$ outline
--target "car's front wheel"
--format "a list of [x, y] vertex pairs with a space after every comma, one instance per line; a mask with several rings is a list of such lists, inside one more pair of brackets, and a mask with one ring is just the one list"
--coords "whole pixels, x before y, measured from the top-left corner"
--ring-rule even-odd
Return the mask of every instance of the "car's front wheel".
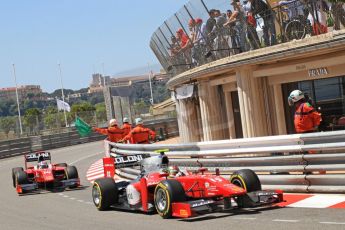
[[105, 210], [109, 209], [111, 205], [116, 204], [118, 201], [118, 190], [117, 186], [115, 182], [112, 178], [102, 178], [95, 180], [92, 189], [92, 195], [93, 201], [98, 210], [102, 211]]
[[186, 200], [185, 192], [180, 182], [176, 180], [164, 180], [157, 185], [155, 189], [154, 196], [154, 204], [158, 214], [165, 219], [168, 218], [172, 217], [172, 203], [175, 202], [182, 202]]
[[230, 182], [235, 185], [243, 188], [248, 192], [256, 191], [261, 190], [261, 183], [256, 173], [253, 171], [249, 169], [244, 169], [236, 171], [231, 175]]
[[12, 173], [13, 187], [16, 187], [16, 172], [21, 171], [23, 172], [24, 171], [22, 167], [15, 167], [17, 168], [12, 168]]

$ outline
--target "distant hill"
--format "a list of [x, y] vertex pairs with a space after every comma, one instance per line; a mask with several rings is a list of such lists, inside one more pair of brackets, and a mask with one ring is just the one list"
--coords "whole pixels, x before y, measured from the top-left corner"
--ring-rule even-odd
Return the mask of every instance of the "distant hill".
[[124, 71], [123, 71], [113, 74], [113, 76], [129, 76], [142, 75], [147, 74], [151, 71], [153, 71], [155, 73], [160, 72], [160, 71], [162, 67], [160, 64], [155, 64], [148, 66], [144, 67], [140, 67]]

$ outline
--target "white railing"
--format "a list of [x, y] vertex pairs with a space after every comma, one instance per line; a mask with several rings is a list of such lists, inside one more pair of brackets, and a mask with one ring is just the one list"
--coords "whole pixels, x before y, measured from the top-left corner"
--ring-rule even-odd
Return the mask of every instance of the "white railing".
[[[171, 163], [190, 170], [197, 169], [201, 164], [212, 172], [218, 167], [224, 176], [230, 175], [234, 171], [241, 169], [248, 168], [257, 172], [264, 188], [271, 189], [282, 189], [289, 192], [322, 192], [345, 193], [345, 131], [335, 131], [307, 134], [300, 134], [251, 138], [226, 140], [183, 144], [170, 144], [138, 145], [120, 144], [107, 142], [109, 154], [113, 156], [119, 155], [144, 154], [156, 155], [155, 150], [164, 149], [168, 149], [166, 154], [169, 158]], [[136, 177], [140, 172], [135, 169], [123, 169], [120, 171], [130, 179]]]

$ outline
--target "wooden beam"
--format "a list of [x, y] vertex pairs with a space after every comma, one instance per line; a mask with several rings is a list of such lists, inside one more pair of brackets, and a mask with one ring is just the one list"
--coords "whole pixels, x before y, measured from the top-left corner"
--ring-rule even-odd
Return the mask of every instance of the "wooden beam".
[[237, 91], [237, 84], [235, 83], [227, 83], [229, 84], [222, 85], [223, 91], [224, 92], [230, 92]]
[[288, 63], [290, 64], [284, 63], [280, 64], [280, 66], [273, 66], [269, 67], [267, 66], [259, 68], [258, 69], [254, 71], [253, 76], [256, 77], [270, 76], [279, 75], [287, 73], [293, 73], [303, 71], [307, 71], [308, 69], [312, 69], [316, 68], [333, 66], [343, 64], [345, 64], [345, 52], [341, 52], [341, 53], [336, 55], [332, 54], [329, 54], [311, 58], [307, 61], [302, 62], [302, 60], [295, 61]]
[[344, 65], [336, 65], [338, 66], [333, 66], [327, 67], [327, 70], [328, 74], [316, 77], [310, 77], [307, 70], [303, 70], [303, 71], [285, 74], [275, 75], [277, 76], [272, 76], [268, 78], [269, 85], [274, 85], [287, 83], [294, 82], [310, 80], [316, 80], [340, 76], [344, 75]]
[[223, 77], [210, 80], [210, 82], [209, 82], [211, 86], [224, 85], [224, 84], [236, 82], [236, 75], [234, 74], [235, 75], [230, 75]]

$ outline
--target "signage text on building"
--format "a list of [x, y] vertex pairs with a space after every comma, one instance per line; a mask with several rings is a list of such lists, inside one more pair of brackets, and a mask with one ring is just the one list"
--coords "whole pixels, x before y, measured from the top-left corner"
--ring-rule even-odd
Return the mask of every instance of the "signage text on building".
[[328, 73], [328, 71], [326, 67], [320, 67], [322, 68], [309, 69], [308, 72], [309, 77], [316, 77], [324, 75], [327, 75]]

